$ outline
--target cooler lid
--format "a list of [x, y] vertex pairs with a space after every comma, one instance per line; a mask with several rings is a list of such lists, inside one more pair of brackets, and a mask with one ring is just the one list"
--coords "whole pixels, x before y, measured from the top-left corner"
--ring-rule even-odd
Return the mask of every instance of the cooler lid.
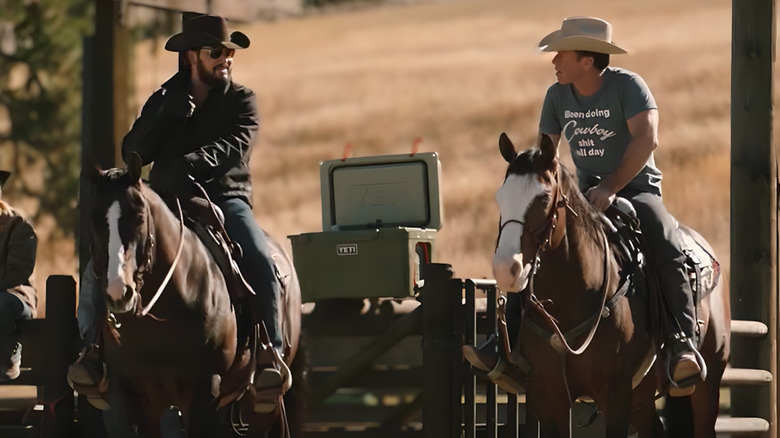
[[424, 152], [413, 154], [387, 155], [328, 160], [320, 163], [322, 212], [323, 231], [399, 226], [442, 229], [442, 208], [439, 189], [441, 166], [436, 152]]

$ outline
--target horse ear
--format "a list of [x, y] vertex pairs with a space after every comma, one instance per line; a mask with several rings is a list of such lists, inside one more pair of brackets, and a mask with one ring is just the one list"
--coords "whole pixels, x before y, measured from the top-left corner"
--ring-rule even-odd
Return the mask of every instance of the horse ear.
[[141, 158], [139, 154], [135, 152], [131, 152], [128, 158], [127, 166], [129, 174], [134, 181], [140, 180], [143, 163]]
[[557, 147], [549, 136], [545, 134], [540, 134], [539, 145], [543, 157], [549, 162], [553, 162], [557, 155]]
[[517, 151], [514, 145], [507, 135], [506, 133], [501, 133], [499, 140], [499, 147], [501, 154], [506, 161], [510, 163], [514, 160], [517, 155]]
[[81, 178], [94, 184], [103, 176], [103, 172], [98, 165], [93, 166], [88, 166], [82, 169]]

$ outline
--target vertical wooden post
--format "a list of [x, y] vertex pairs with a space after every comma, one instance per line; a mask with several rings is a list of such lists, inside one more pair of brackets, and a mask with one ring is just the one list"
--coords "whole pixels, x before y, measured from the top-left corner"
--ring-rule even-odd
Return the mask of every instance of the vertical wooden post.
[[130, 69], [130, 55], [129, 30], [122, 24], [121, 7], [120, 2], [109, 0], [95, 0], [95, 34], [88, 39], [85, 61], [85, 89], [84, 104], [91, 109], [84, 114], [90, 118], [85, 127], [90, 129], [85, 134], [85, 142], [82, 163], [92, 165], [99, 164], [102, 168], [114, 167], [121, 161], [119, 146], [129, 124], [129, 112], [128, 101], [130, 93], [129, 73]]
[[[463, 394], [464, 398], [463, 409], [464, 438], [476, 438], [476, 397], [477, 393], [476, 388], [476, 377], [470, 370], [470, 365], [464, 361], [463, 382]], [[465, 281], [464, 319], [464, 345], [475, 345], [477, 338], [476, 286], [474, 281], [470, 279]]]
[[[84, 41], [83, 90], [82, 169], [90, 169], [97, 165], [104, 169], [116, 167], [121, 160], [120, 144], [129, 124], [129, 110], [128, 106], [130, 91], [129, 75], [130, 69], [130, 57], [129, 30], [121, 24], [122, 5], [119, 1], [105, 0], [95, 0], [95, 34]], [[87, 222], [90, 201], [91, 187], [82, 179], [80, 186], [80, 240], [79, 244], [80, 266], [85, 266], [89, 251], [89, 226]]]
[[774, 48], [775, 30], [775, 0], [762, 0], [748, 1], [733, 0], [731, 114], [731, 280], [733, 319], [762, 321], [769, 327], [769, 339], [742, 339], [733, 345], [731, 356], [732, 366], [740, 368], [762, 368], [770, 371], [775, 378], [769, 386], [731, 389], [733, 416], [761, 416], [770, 422], [769, 436], [777, 436], [777, 351], [776, 344], [778, 325], [777, 238], [777, 168], [776, 155], [772, 141]]
[[64, 438], [74, 436], [74, 401], [73, 392], [67, 382], [66, 376], [69, 364], [75, 359], [77, 330], [75, 317], [76, 305], [76, 294], [75, 281], [71, 276], [59, 275], [53, 275], [48, 278], [46, 285], [46, 351], [48, 366], [44, 382], [43, 396], [45, 409], [42, 426], [41, 436], [47, 438]]
[[420, 294], [423, 308], [423, 362], [424, 368], [423, 399], [423, 430], [425, 438], [456, 438], [461, 436], [460, 427], [461, 414], [460, 407], [461, 397], [460, 374], [461, 364], [460, 345], [462, 286], [461, 281], [453, 278], [451, 265], [432, 263], [421, 265], [422, 275], [425, 282]]

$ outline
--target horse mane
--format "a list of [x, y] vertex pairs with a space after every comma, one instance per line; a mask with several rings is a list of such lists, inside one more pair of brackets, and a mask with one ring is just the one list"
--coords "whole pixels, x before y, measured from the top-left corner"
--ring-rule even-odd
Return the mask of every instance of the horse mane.
[[560, 159], [557, 159], [559, 178], [562, 193], [568, 198], [570, 207], [574, 210], [580, 219], [580, 221], [585, 228], [588, 235], [597, 236], [604, 232], [603, 223], [599, 216], [600, 214], [585, 197], [579, 189], [576, 179]]

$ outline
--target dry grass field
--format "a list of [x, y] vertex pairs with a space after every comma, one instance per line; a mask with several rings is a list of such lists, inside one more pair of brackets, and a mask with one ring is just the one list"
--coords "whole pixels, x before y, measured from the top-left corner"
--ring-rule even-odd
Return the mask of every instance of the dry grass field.
[[[544, 34], [557, 28], [564, 16], [597, 15], [614, 23], [614, 40], [631, 51], [629, 56], [614, 56], [611, 63], [640, 73], [652, 89], [660, 109], [660, 145], [656, 159], [664, 174], [664, 195], [669, 209], [678, 219], [700, 231], [712, 243], [728, 271], [729, 233], [729, 190], [731, 2], [723, 0], [581, 1], [452, 0], [329, 13], [237, 26], [251, 37], [252, 46], [235, 57], [234, 79], [257, 91], [261, 113], [261, 136], [251, 160], [255, 185], [255, 216], [276, 237], [321, 230], [319, 161], [341, 157], [344, 144], [353, 144], [353, 156], [407, 153], [415, 137], [422, 137], [421, 150], [440, 153], [445, 223], [437, 238], [433, 261], [452, 264], [458, 277], [491, 277], [490, 263], [499, 220], [493, 194], [502, 181], [505, 165], [496, 148], [499, 134], [506, 131], [516, 144], [530, 145], [536, 137], [540, 107], [547, 87], [554, 81], [551, 54], [540, 54], [535, 46]], [[175, 70], [175, 55], [163, 51], [161, 47], [140, 46], [136, 53], [137, 105]], [[561, 150], [569, 164], [568, 150]]]

